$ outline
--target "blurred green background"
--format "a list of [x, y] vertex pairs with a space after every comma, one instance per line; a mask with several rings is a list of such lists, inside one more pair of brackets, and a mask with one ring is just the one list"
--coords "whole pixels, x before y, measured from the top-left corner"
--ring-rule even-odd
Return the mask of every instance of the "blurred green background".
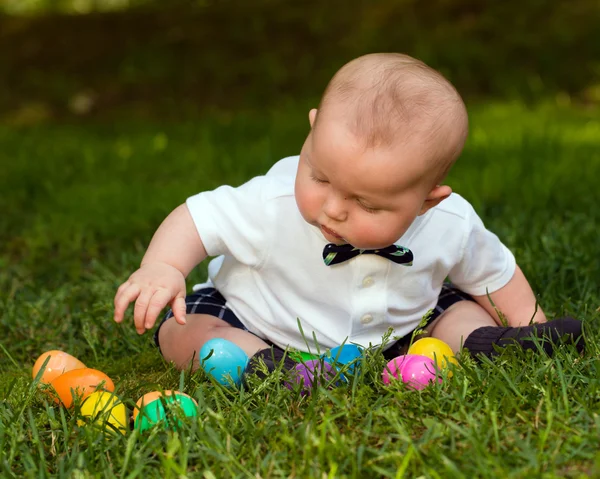
[[596, 0], [502, 0], [370, 0], [295, 0], [0, 0], [0, 121], [15, 125], [79, 118], [142, 118], [171, 119], [191, 118], [210, 110], [265, 109], [291, 100], [317, 98], [329, 78], [343, 63], [360, 54], [376, 51], [402, 51], [418, 57], [446, 75], [470, 103], [493, 99], [517, 99], [528, 104], [548, 99], [563, 104], [596, 105], [600, 100], [600, 3]]

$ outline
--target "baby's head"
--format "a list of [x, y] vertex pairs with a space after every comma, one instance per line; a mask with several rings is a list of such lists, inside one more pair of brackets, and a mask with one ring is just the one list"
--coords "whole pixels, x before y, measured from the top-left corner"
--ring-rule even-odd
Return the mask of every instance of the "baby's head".
[[310, 110], [309, 119], [312, 127], [302, 149], [296, 183], [296, 197], [299, 209], [306, 221], [319, 227], [327, 240], [336, 243], [349, 243], [360, 248], [375, 248], [388, 246], [398, 240], [406, 231], [415, 218], [449, 196], [451, 188], [440, 185], [462, 150], [468, 131], [467, 112], [459, 94], [444, 77], [418, 60], [399, 54], [372, 54], [355, 59], [341, 68], [330, 81], [321, 100], [318, 110]]

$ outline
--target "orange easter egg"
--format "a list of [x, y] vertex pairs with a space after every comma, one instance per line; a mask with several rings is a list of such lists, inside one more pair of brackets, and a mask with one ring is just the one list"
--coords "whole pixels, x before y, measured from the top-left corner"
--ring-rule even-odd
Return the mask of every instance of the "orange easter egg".
[[35, 379], [47, 358], [50, 357], [45, 367], [40, 380], [40, 384], [49, 384], [52, 380], [66, 372], [77, 369], [86, 368], [86, 365], [73, 356], [65, 352], [58, 350], [52, 350], [44, 353], [37, 359], [33, 367], [32, 374], [33, 379]]
[[70, 408], [73, 404], [75, 397], [79, 397], [83, 400], [98, 389], [111, 392], [114, 392], [114, 383], [105, 373], [91, 368], [84, 368], [69, 371], [59, 376], [50, 382], [50, 386], [54, 389], [56, 402], [62, 402], [66, 408]]

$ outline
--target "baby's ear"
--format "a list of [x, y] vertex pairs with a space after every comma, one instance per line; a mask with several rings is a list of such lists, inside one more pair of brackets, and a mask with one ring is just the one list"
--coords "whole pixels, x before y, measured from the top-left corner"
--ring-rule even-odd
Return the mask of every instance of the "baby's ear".
[[316, 117], [317, 113], [317, 109], [314, 109], [314, 108], [309, 111], [309, 120], [311, 128], [313, 127]]
[[440, 202], [449, 197], [452, 192], [452, 188], [447, 185], [436, 185], [430, 192], [426, 198], [418, 215], [421, 215], [425, 213], [430, 209], [434, 207], [440, 203]]

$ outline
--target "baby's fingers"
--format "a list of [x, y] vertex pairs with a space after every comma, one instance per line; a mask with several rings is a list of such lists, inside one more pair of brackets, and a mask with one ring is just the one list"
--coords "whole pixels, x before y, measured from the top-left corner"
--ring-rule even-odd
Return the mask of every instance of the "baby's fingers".
[[126, 310], [130, 303], [136, 300], [136, 298], [140, 295], [141, 289], [138, 285], [127, 282], [120, 286], [115, 296], [114, 303], [114, 321], [118, 322], [118, 323], [122, 321]]
[[144, 321], [144, 328], [148, 329], [152, 328], [155, 322], [158, 315], [165, 306], [171, 301], [172, 297], [170, 292], [164, 289], [156, 290], [150, 299]]
[[139, 334], [143, 334], [146, 330], [145, 326], [145, 322], [147, 313], [154, 291], [153, 289], [147, 289], [142, 291], [136, 301], [134, 309], [134, 322], [136, 330]]
[[175, 320], [180, 324], [186, 324], [186, 305], [185, 298], [181, 296], [176, 297], [171, 306]]

